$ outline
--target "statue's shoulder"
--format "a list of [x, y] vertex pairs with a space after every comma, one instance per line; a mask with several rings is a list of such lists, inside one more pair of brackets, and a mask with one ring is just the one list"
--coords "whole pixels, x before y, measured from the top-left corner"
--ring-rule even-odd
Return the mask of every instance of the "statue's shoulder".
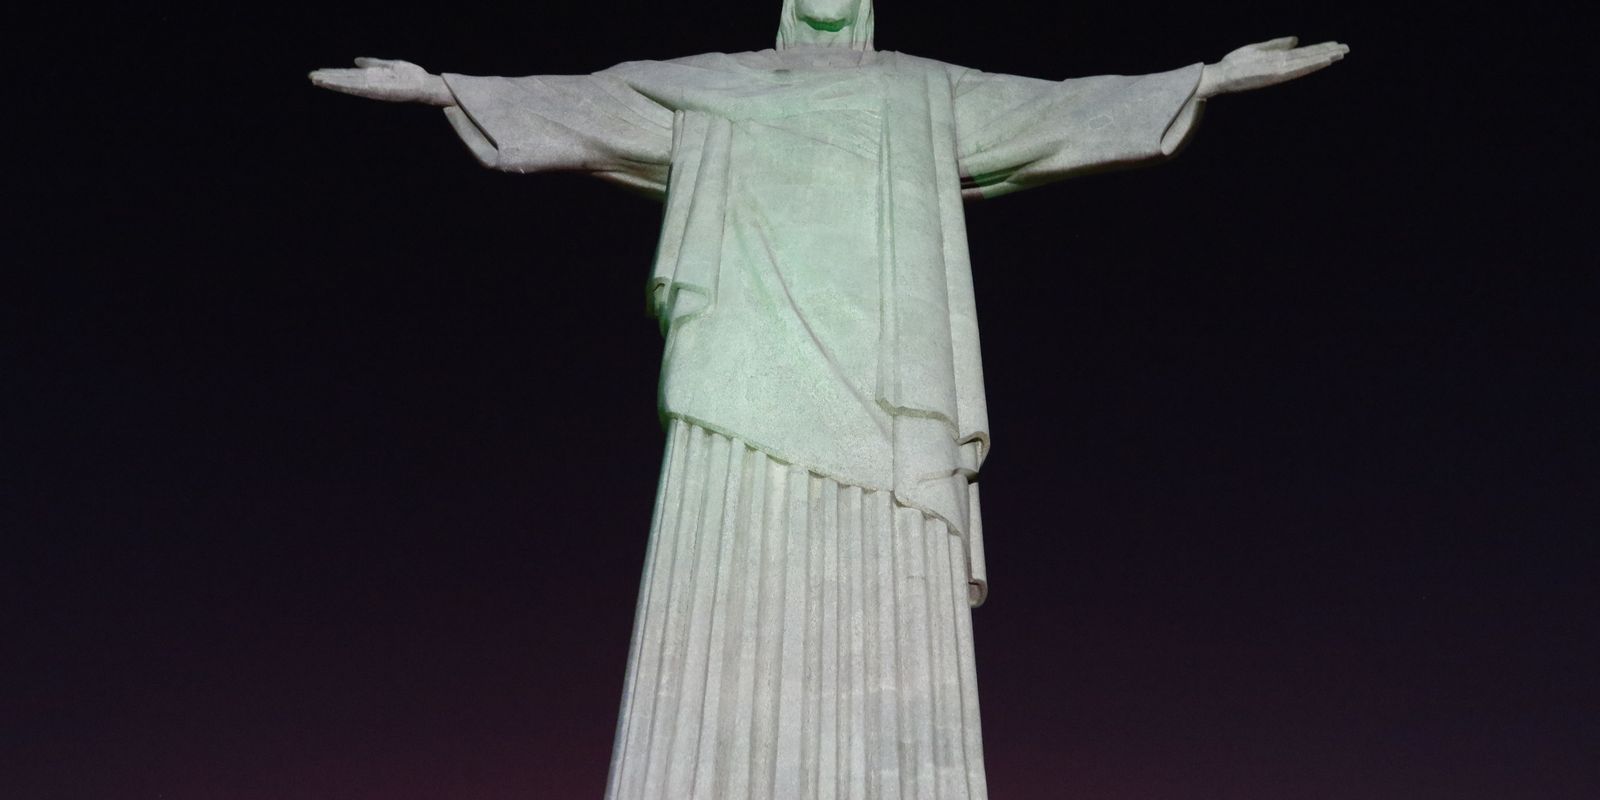
[[720, 52], [699, 54], [670, 59], [662, 63], [683, 67], [723, 71], [765, 70], [776, 68], [780, 62], [779, 51], [769, 50], [726, 53]]
[[605, 73], [623, 77], [686, 70], [733, 73], [775, 69], [779, 64], [774, 50], [730, 53], [706, 53], [659, 60], [641, 60], [622, 62], [606, 69]]
[[883, 54], [892, 58], [900, 69], [921, 69], [929, 71], [965, 71], [967, 68], [933, 59], [910, 54], [890, 51]]

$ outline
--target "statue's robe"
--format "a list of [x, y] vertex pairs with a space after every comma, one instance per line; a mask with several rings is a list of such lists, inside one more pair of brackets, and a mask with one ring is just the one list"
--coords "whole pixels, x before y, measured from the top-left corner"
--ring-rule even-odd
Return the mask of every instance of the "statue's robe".
[[975, 478], [989, 446], [981, 363], [961, 201], [998, 195], [1086, 171], [1158, 159], [1173, 152], [1197, 118], [1200, 64], [1158, 75], [1049, 81], [991, 74], [897, 53], [801, 47], [624, 64], [592, 75], [513, 78], [444, 76], [457, 104], [446, 111], [459, 134], [485, 165], [510, 171], [581, 170], [665, 198], [665, 223], [648, 294], [666, 336], [660, 402], [669, 441], [630, 661], [609, 796], [614, 798], [891, 797], [984, 797], [969, 608], [983, 601], [986, 585]]

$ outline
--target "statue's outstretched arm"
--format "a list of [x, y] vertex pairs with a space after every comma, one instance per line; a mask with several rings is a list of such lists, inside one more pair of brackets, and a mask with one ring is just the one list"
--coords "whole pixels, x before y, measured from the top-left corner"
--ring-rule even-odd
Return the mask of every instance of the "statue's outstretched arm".
[[655, 197], [664, 195], [671, 157], [675, 121], [674, 112], [642, 96], [620, 77], [608, 71], [586, 75], [545, 75], [516, 78], [433, 74], [407, 61], [359, 58], [355, 68], [323, 69], [310, 73], [311, 82], [321, 88], [389, 102], [412, 102], [440, 107], [475, 157], [487, 167], [516, 173], [559, 170], [585, 172]]
[[312, 83], [318, 87], [368, 98], [392, 102], [412, 102], [447, 108], [456, 102], [441, 76], [431, 74], [418, 65], [406, 61], [369, 58], [356, 58], [356, 68], [335, 68], [314, 70], [309, 76]]
[[1289, 81], [1322, 69], [1343, 58], [1349, 51], [1349, 46], [1335, 42], [1329, 42], [1297, 48], [1297, 37], [1283, 37], [1242, 47], [1226, 55], [1219, 63], [1205, 65], [1196, 95], [1202, 99], [1221, 94], [1257, 89]]
[[964, 198], [972, 199], [992, 197], [1093, 171], [1149, 163], [1173, 155], [1191, 133], [1205, 99], [1221, 94], [1249, 90], [1289, 81], [1324, 68], [1341, 59], [1350, 49], [1337, 41], [1296, 48], [1296, 38], [1285, 37], [1239, 48], [1215, 64], [1195, 64], [1169, 72], [1138, 76], [1102, 76], [1053, 81], [962, 70], [955, 83], [955, 121]]

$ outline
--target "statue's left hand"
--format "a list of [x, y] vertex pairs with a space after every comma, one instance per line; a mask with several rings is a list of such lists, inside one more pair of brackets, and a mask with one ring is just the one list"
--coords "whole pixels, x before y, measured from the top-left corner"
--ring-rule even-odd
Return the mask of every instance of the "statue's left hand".
[[356, 69], [321, 69], [313, 71], [309, 76], [313, 84], [322, 88], [369, 98], [394, 102], [417, 102], [443, 106], [453, 104], [452, 97], [442, 78], [411, 62], [369, 58], [356, 58]]
[[1203, 98], [1226, 93], [1251, 90], [1289, 81], [1324, 68], [1341, 59], [1349, 50], [1349, 46], [1335, 42], [1329, 42], [1303, 47], [1296, 47], [1298, 40], [1294, 37], [1284, 37], [1242, 47], [1228, 54], [1217, 64], [1205, 65], [1197, 94]]

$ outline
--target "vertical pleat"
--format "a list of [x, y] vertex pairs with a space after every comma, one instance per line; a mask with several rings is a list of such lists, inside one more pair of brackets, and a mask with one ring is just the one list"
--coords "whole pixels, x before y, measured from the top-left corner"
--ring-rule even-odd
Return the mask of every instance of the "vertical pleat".
[[[955, 621], [955, 656], [960, 669], [961, 709], [961, 731], [968, 796], [968, 800], [987, 800], [986, 772], [983, 758], [973, 634], [970, 618], [970, 595], [958, 589], [951, 599]], [[947, 544], [952, 553], [951, 580], [965, 581], [969, 578], [965, 563], [966, 545], [957, 538]]]
[[951, 597], [965, 597], [965, 581], [952, 585], [951, 543], [961, 544], [959, 537], [951, 536], [943, 523], [931, 521], [932, 535], [924, 537], [929, 583], [930, 664], [931, 702], [934, 716], [932, 749], [937, 798], [964, 798], [967, 794], [966, 768], [961, 728], [962, 722], [960, 687], [961, 668], [955, 644], [956, 617], [952, 614]]
[[800, 797], [802, 721], [804, 694], [804, 650], [807, 616], [807, 569], [809, 510], [807, 493], [808, 475], [803, 470], [790, 468], [787, 475], [787, 537], [784, 567], [784, 611], [780, 623], [782, 627], [779, 694], [775, 743], [773, 797], [796, 800]]
[[815, 482], [814, 504], [811, 514], [813, 520], [820, 520], [820, 527], [814, 543], [817, 606], [815, 615], [818, 643], [815, 667], [817, 674], [814, 703], [816, 708], [815, 739], [815, 762], [812, 785], [806, 796], [815, 800], [838, 797], [838, 771], [841, 693], [839, 677], [843, 670], [840, 643], [838, 551], [838, 502], [839, 484], [819, 477]]
[[608, 800], [978, 800], [986, 798], [963, 542], [941, 522], [895, 503], [890, 493], [847, 486], [773, 459], [741, 442], [673, 420], [647, 553], [607, 794]]
[[867, 550], [874, 552], [873, 569], [869, 576], [873, 600], [874, 636], [870, 643], [876, 668], [873, 704], [877, 714], [876, 726], [868, 733], [874, 746], [873, 785], [869, 790], [869, 798], [901, 798], [902, 750], [900, 745], [905, 735], [900, 727], [900, 697], [901, 681], [898, 652], [897, 586], [893, 548], [893, 505], [884, 492], [873, 494], [868, 525], [864, 533]]
[[866, 620], [864, 560], [862, 549], [862, 490], [858, 487], [844, 487], [840, 494], [840, 556], [843, 596], [838, 624], [844, 638], [844, 667], [841, 672], [841, 712], [842, 748], [838, 797], [848, 800], [864, 800], [867, 796], [868, 765], [865, 729], [869, 722], [868, 709], [866, 650]]
[[899, 686], [901, 710], [901, 733], [902, 796], [910, 800], [936, 800], [931, 779], [932, 754], [931, 745], [932, 714], [929, 670], [927, 578], [923, 544], [925, 519], [920, 511], [897, 506], [894, 510], [895, 528], [893, 535], [897, 567], [895, 577], [898, 588], [898, 609]]
[[788, 468], [770, 460], [766, 466], [768, 490], [763, 499], [763, 529], [761, 533], [765, 552], [760, 585], [760, 612], [752, 727], [749, 756], [750, 773], [748, 795], [729, 795], [756, 798], [773, 798], [775, 771], [779, 688], [781, 684], [780, 664], [786, 591], [785, 581], [786, 537], [785, 523], [787, 508]]
[[742, 540], [742, 557], [739, 563], [743, 571], [737, 581], [741, 596], [728, 608], [730, 629], [736, 633], [737, 649], [727, 653], [734, 676], [731, 696], [725, 710], [719, 732], [719, 744], [726, 754], [718, 784], [723, 798], [752, 797], [750, 789], [754, 763], [752, 753], [756, 708], [756, 692], [762, 625], [762, 587], [768, 550], [765, 533], [767, 487], [771, 462], [753, 450], [747, 450], [744, 474], [750, 490], [739, 500], [740, 520], [736, 538]]

